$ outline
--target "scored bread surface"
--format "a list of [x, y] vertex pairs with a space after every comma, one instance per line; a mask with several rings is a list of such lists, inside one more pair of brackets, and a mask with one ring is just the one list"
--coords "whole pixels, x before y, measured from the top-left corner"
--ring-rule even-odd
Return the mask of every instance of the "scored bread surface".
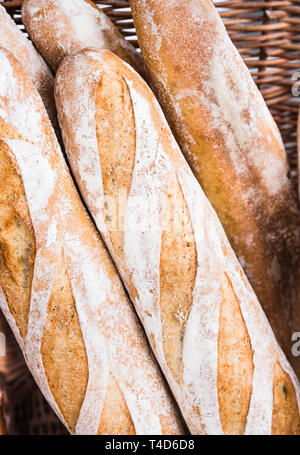
[[0, 219], [0, 305], [22, 349], [31, 372], [46, 398], [71, 433], [80, 434], [183, 434], [181, 419], [151, 353], [145, 337], [106, 250], [82, 205], [64, 161], [49, 121], [36, 91], [16, 60], [4, 50], [0, 50], [0, 168], [1, 184]]
[[299, 383], [277, 343], [267, 320], [233, 252], [217, 217], [184, 159], [174, 139], [158, 104], [148, 87], [130, 67], [108, 51], [88, 48], [66, 59], [57, 73], [55, 92], [59, 118], [66, 150], [73, 173], [84, 199], [126, 285], [158, 360], [175, 396], [192, 434], [295, 434], [300, 432], [299, 405]]
[[195, 175], [216, 212], [234, 249], [283, 349], [300, 375], [300, 361], [291, 355], [291, 333], [299, 331], [300, 323], [299, 298], [300, 218], [295, 196], [291, 186], [285, 150], [277, 127], [250, 73], [232, 42], [211, 0], [164, 0], [130, 0], [134, 22], [152, 86], [175, 136]]

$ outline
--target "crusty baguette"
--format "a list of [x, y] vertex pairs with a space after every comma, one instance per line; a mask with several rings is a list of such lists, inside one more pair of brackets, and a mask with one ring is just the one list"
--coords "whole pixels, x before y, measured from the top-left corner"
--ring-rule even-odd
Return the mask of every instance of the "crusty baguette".
[[181, 421], [149, 348], [144, 335], [110, 258], [83, 206], [64, 161], [50, 123], [36, 90], [16, 60], [6, 51], [0, 50], [0, 289], [0, 306], [22, 349], [32, 374], [47, 400], [70, 432], [78, 434], [182, 434]]
[[22, 18], [31, 38], [52, 69], [56, 71], [63, 59], [70, 54], [88, 46], [92, 46], [109, 49], [132, 66], [142, 74], [144, 68], [142, 57], [138, 54], [132, 44], [125, 40], [117, 29], [106, 15], [98, 7], [92, 0], [25, 0], [22, 9]]
[[176, 398], [192, 434], [292, 434], [300, 432], [299, 406], [299, 386], [296, 377], [277, 343], [267, 320], [232, 250], [219, 221], [175, 142], [159, 106], [147, 85], [132, 69], [109, 51], [89, 48], [69, 57], [61, 65], [56, 76], [55, 93], [58, 115], [67, 155], [82, 195], [129, 291], [157, 358]]
[[278, 129], [266, 106], [264, 101], [240, 55], [230, 40], [211, 0], [146, 0], [130, 0], [139, 41], [149, 74], [152, 86], [176, 138], [195, 175], [216, 212], [235, 251], [266, 313], [279, 341], [300, 375], [300, 364], [291, 355], [291, 330], [300, 331], [300, 311], [296, 288], [299, 284], [300, 222], [299, 212], [289, 178], [286, 155]]
[[44, 103], [51, 121], [56, 131], [58, 131], [58, 125], [55, 106], [53, 89], [54, 83], [54, 79], [50, 70], [42, 58], [38, 53], [30, 41], [26, 37], [24, 33], [17, 27], [15, 23], [7, 13], [4, 7], [0, 5], [0, 46], [6, 49], [14, 55], [19, 61], [31, 79], [39, 93]]

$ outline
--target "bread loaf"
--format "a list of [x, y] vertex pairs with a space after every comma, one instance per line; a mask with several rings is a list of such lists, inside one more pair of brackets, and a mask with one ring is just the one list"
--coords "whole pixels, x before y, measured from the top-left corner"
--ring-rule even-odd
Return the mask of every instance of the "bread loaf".
[[299, 406], [299, 383], [277, 343], [267, 320], [231, 248], [218, 219], [178, 148], [159, 106], [147, 85], [130, 67], [108, 51], [89, 48], [64, 60], [57, 74], [55, 86], [56, 104], [65, 147], [73, 173], [83, 197], [128, 289], [157, 358], [175, 396], [192, 434], [295, 434], [300, 432]]
[[[278, 129], [266, 106], [264, 101], [241, 57], [230, 40], [211, 0], [164, 0], [131, 0], [134, 23], [153, 89], [161, 105], [177, 141], [210, 202], [216, 211], [230, 242], [252, 285], [284, 350], [296, 368], [295, 359], [291, 355], [291, 331], [299, 331], [300, 325], [299, 315], [300, 311], [296, 288], [299, 284], [300, 219], [294, 193], [291, 187], [285, 151]], [[296, 364], [300, 375], [300, 362]]]
[[116, 271], [78, 196], [40, 99], [32, 84], [15, 59], [2, 49], [0, 57], [0, 305], [23, 351], [30, 370], [44, 395], [71, 433], [80, 434], [182, 434], [180, 419], [130, 303], [127, 298]]
[[15, 23], [7, 13], [3, 6], [0, 5], [0, 46], [6, 49], [14, 55], [19, 61], [31, 79], [40, 95], [43, 101], [53, 125], [57, 130], [58, 126], [54, 98], [53, 88], [54, 84], [54, 79], [50, 70], [32, 44], [26, 37], [24, 33], [17, 27]]
[[141, 73], [143, 70], [143, 62], [141, 56], [136, 51], [132, 44], [125, 40], [104, 12], [100, 10], [98, 6], [90, 0], [24, 0], [22, 10], [22, 18], [31, 38], [52, 69], [56, 71], [62, 60], [68, 55], [72, 53], [88, 46], [92, 46], [109, 49], [123, 59]]

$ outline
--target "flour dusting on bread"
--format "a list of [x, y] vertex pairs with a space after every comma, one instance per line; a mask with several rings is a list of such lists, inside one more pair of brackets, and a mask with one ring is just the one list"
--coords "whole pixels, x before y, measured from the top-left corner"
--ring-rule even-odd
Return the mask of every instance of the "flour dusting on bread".
[[[0, 51], [0, 126], [3, 134], [10, 133], [13, 137], [2, 137], [9, 149], [9, 154], [13, 157], [22, 180], [36, 242], [36, 246], [27, 333], [25, 339], [20, 337], [18, 324], [10, 313], [4, 292], [0, 292], [0, 305], [20, 343], [33, 376], [52, 407], [72, 434], [95, 434], [99, 431], [132, 431], [138, 434], [162, 434], [169, 432], [180, 435], [184, 430], [174, 404], [154, 359], [139, 323], [109, 256], [83, 206], [77, 193], [41, 101], [33, 86], [15, 59], [5, 51]], [[75, 347], [82, 341], [86, 354], [88, 379], [82, 402], [77, 410], [75, 425], [70, 423], [70, 416], [77, 398], [73, 395], [74, 382], [60, 383], [68, 367], [62, 357], [63, 368], [47, 353], [45, 335], [47, 325], [58, 317], [55, 328], [59, 331], [65, 327], [66, 312], [54, 313], [62, 309], [67, 291], [63, 288], [55, 290], [57, 273], [69, 280], [71, 294], [67, 296], [74, 302], [73, 319], [78, 316], [79, 332], [82, 338], [77, 340]], [[102, 422], [107, 406], [114, 406], [114, 400], [121, 399], [124, 407]], [[60, 389], [68, 392], [71, 396], [66, 408], [61, 405]], [[49, 368], [60, 372], [56, 383], [50, 382], [48, 374]], [[112, 376], [118, 390], [108, 396], [108, 381]], [[84, 378], [73, 377], [76, 383]], [[126, 424], [132, 422], [133, 430]], [[25, 111], [27, 116], [19, 120]]]
[[[250, 434], [262, 433], [271, 435], [274, 418], [273, 401], [273, 365], [278, 362], [291, 380], [295, 393], [295, 405], [298, 410], [295, 418], [299, 420], [299, 383], [279, 347], [268, 322], [230, 246], [220, 222], [183, 157], [158, 104], [148, 87], [136, 73], [110, 52], [102, 50], [86, 49], [65, 61], [57, 75], [56, 94], [60, 123], [64, 133], [66, 150], [74, 174], [93, 218], [117, 266], [143, 324], [157, 358], [175, 396], [192, 434], [224, 434], [224, 418], [221, 414], [219, 376], [224, 373], [230, 384], [236, 384], [234, 391], [241, 401], [248, 399], [239, 388], [238, 374], [240, 359], [233, 349], [227, 371], [220, 371], [219, 361], [223, 354], [219, 351], [221, 305], [237, 306], [237, 314], [243, 322], [246, 335], [249, 339], [249, 348], [245, 355], [253, 372], [248, 392], [249, 402], [244, 421], [229, 408], [228, 420], [241, 419], [241, 433]], [[86, 118], [96, 110], [97, 97], [91, 98], [97, 84], [94, 78], [100, 83], [104, 74], [123, 76], [129, 91], [134, 113], [135, 158], [125, 210], [124, 255], [120, 255], [114, 250], [108, 229], [105, 224], [97, 223], [104, 218], [103, 208], [98, 209], [93, 201], [94, 195], [86, 193], [85, 178], [80, 165], [80, 158], [92, 155], [97, 162], [93, 172], [95, 176], [101, 176], [97, 167], [102, 167], [98, 143], [94, 150], [85, 146], [83, 136], [78, 135], [82, 119], [76, 114], [69, 116], [70, 112], [75, 112], [75, 101], [71, 94], [76, 92], [80, 100], [79, 110]], [[162, 236], [169, 237], [168, 230], [163, 230], [162, 217], [164, 197], [167, 193], [168, 181], [172, 174], [176, 178], [188, 209], [196, 246], [196, 278], [192, 290], [192, 303], [184, 323], [182, 346], [182, 360], [178, 359], [180, 375], [178, 382], [167, 360], [173, 353], [166, 351], [163, 329], [166, 317], [165, 308], [160, 307], [162, 272], [161, 268], [162, 248]], [[88, 88], [80, 86], [78, 75], [91, 82]], [[176, 330], [177, 319], [173, 316], [167, 323]], [[171, 308], [176, 306], [176, 294], [167, 302]], [[82, 108], [90, 103], [92, 98], [95, 105], [89, 112]], [[110, 93], [104, 101], [108, 106], [115, 93]], [[90, 135], [96, 136], [95, 124], [91, 122]], [[234, 329], [234, 320], [221, 321]], [[174, 253], [170, 248], [169, 255], [171, 261]], [[107, 107], [107, 116], [111, 115]]]

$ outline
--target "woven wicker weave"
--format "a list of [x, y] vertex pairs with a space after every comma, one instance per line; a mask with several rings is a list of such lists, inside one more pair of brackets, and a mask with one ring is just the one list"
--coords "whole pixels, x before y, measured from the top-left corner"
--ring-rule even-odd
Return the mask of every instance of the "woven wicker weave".
[[[292, 87], [297, 81], [297, 72], [299, 72], [298, 79], [300, 83], [300, 0], [268, 0], [264, 1], [244, 0], [214, 1], [218, 9], [233, 42], [234, 42], [251, 72], [273, 115], [280, 129], [288, 155], [294, 181], [296, 186], [297, 174], [297, 141], [296, 137], [298, 109], [300, 98], [292, 95]], [[27, 372], [19, 352], [14, 363], [8, 366], [12, 380], [11, 384], [15, 392], [15, 404], [14, 409], [17, 432], [28, 434], [61, 434], [65, 431], [40, 394]], [[128, 1], [108, 1], [94, 0], [109, 16], [124, 36], [138, 46], [130, 9]], [[22, 1], [6, 1], [0, 0], [1, 4], [5, 6], [17, 24], [26, 32], [22, 23], [20, 11]], [[17, 350], [15, 344], [13, 349]]]

